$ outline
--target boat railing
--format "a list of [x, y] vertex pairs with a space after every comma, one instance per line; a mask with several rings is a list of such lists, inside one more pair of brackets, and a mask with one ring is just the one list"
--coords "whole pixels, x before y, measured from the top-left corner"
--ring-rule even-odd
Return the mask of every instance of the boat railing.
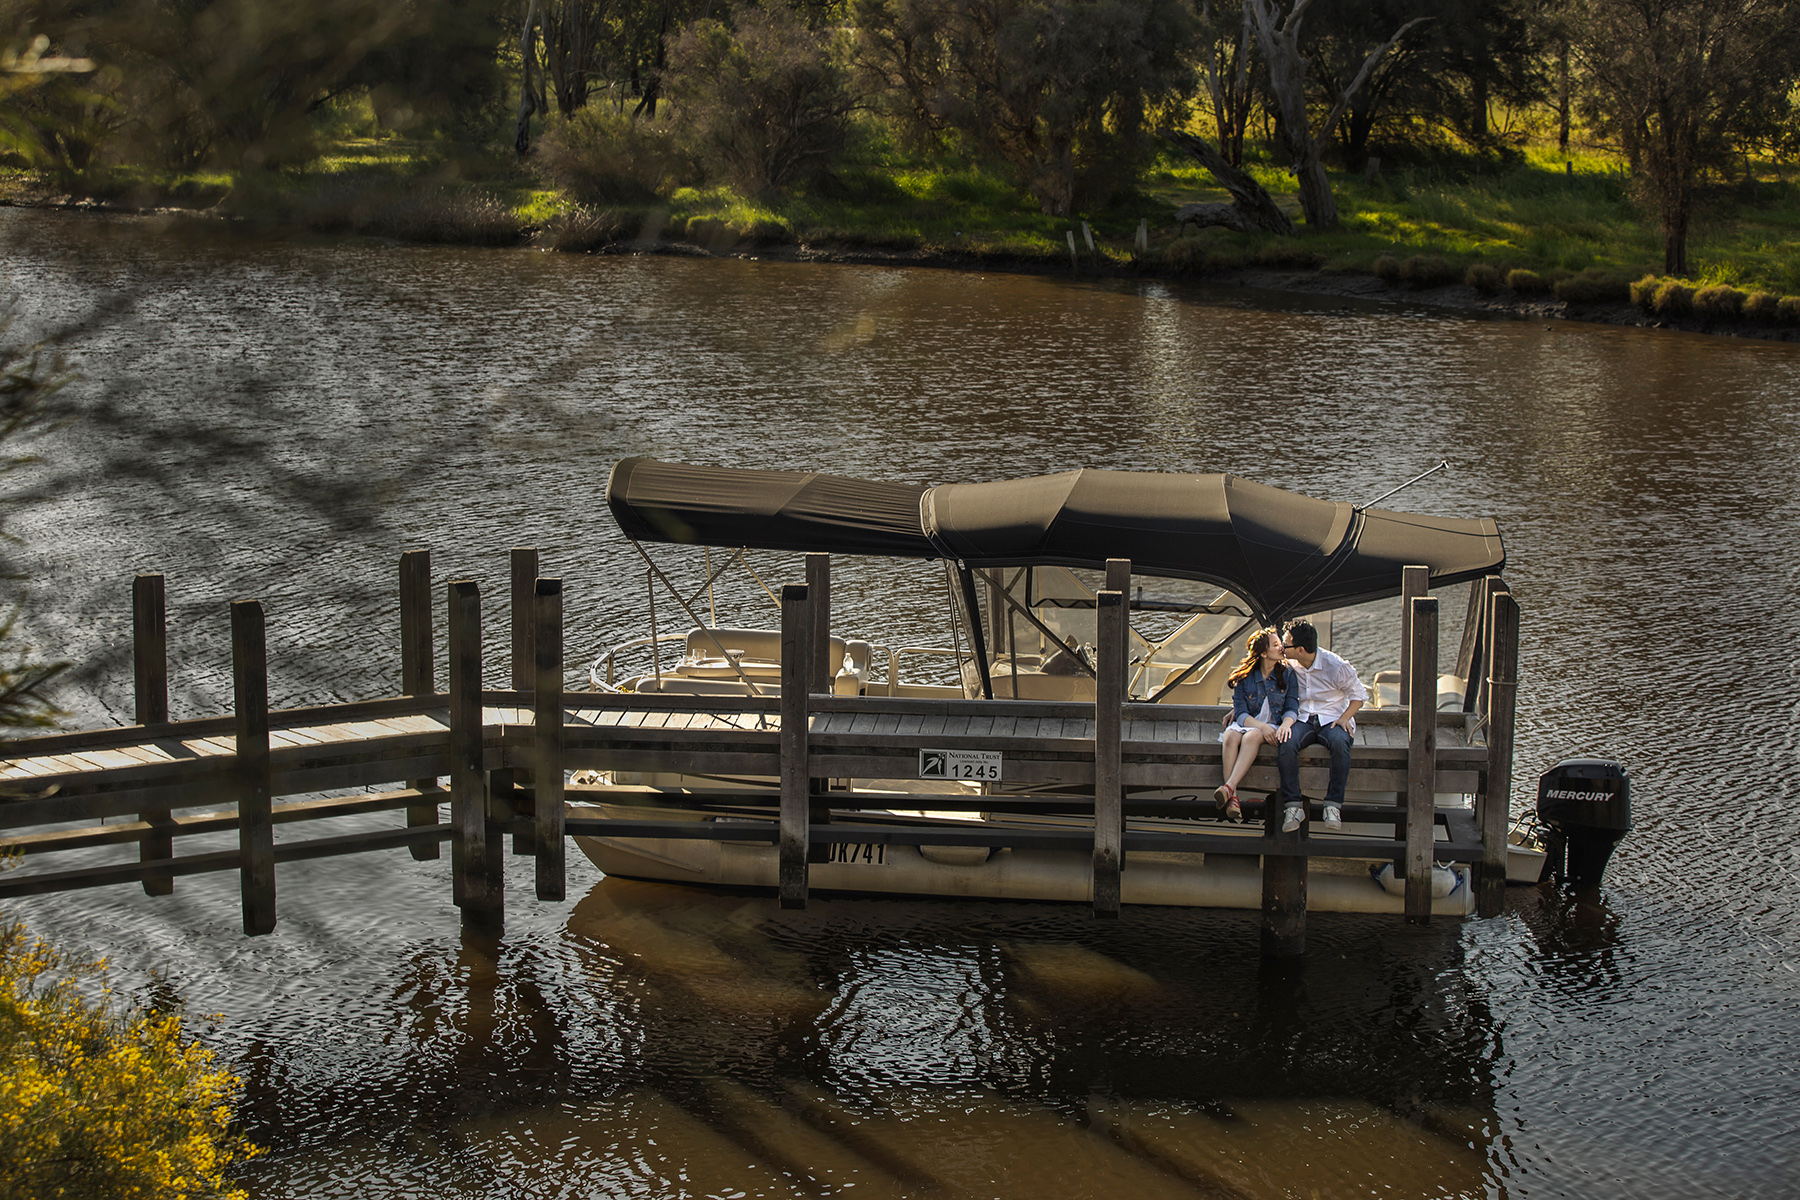
[[654, 673], [659, 665], [661, 645], [665, 643], [679, 644], [685, 648], [687, 634], [671, 632], [635, 638], [612, 646], [594, 660], [589, 669], [589, 690], [599, 692], [618, 692], [622, 690], [616, 686], [618, 664], [622, 655], [632, 651], [645, 650], [654, 646], [645, 656], [647, 663], [643, 670], [634, 671], [633, 677], [646, 673]]

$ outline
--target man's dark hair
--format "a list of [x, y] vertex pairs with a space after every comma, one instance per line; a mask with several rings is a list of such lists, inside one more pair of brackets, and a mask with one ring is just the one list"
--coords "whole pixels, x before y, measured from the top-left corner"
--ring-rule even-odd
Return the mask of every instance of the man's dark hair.
[[1318, 646], [1317, 630], [1308, 620], [1295, 620], [1287, 626], [1286, 633], [1296, 646], [1310, 654], [1316, 653]]

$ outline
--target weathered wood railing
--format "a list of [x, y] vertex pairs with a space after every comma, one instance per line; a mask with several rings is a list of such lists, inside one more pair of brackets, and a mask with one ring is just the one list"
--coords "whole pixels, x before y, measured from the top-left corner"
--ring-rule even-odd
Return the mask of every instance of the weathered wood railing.
[[[820, 660], [829, 644], [828, 618], [817, 601], [829, 569], [809, 561], [810, 585], [782, 589], [783, 679], [779, 697], [564, 693], [561, 581], [538, 576], [536, 551], [515, 550], [512, 563], [512, 691], [482, 690], [481, 589], [470, 579], [446, 584], [449, 691], [433, 691], [429, 561], [421, 550], [402, 557], [402, 682], [404, 697], [270, 712], [262, 606], [253, 600], [233, 604], [234, 714], [197, 720], [168, 721], [162, 578], [142, 575], [134, 586], [139, 725], [13, 741], [0, 768], [0, 840], [28, 856], [137, 842], [140, 861], [0, 873], [0, 897], [138, 881], [153, 895], [168, 894], [177, 875], [238, 869], [246, 933], [267, 933], [275, 923], [275, 863], [405, 846], [423, 860], [451, 841], [454, 898], [470, 923], [496, 923], [504, 914], [503, 835], [535, 859], [538, 898], [564, 897], [566, 835], [766, 839], [779, 847], [779, 894], [784, 905], [804, 905], [815, 851], [836, 842], [1078, 848], [1092, 853], [1095, 914], [1118, 915], [1120, 874], [1132, 852], [1172, 850], [1262, 856], [1264, 950], [1276, 955], [1303, 950], [1308, 856], [1392, 858], [1405, 869], [1407, 919], [1428, 921], [1433, 861], [1474, 863], [1482, 915], [1498, 913], [1505, 881], [1518, 608], [1498, 577], [1476, 583], [1458, 667], [1483, 670], [1472, 713], [1437, 711], [1437, 603], [1411, 568], [1403, 584], [1404, 707], [1361, 712], [1349, 787], [1399, 795], [1397, 805], [1347, 804], [1349, 820], [1392, 824], [1394, 837], [1335, 837], [1326, 842], [1279, 830], [1278, 804], [1245, 806], [1265, 822], [1262, 835], [1127, 829], [1126, 816], [1201, 816], [1212, 806], [1198, 799], [1223, 778], [1216, 731], [1229, 709], [1124, 702], [1128, 564], [1112, 563], [1099, 598], [1095, 703], [834, 697]], [[568, 772], [589, 769], [771, 779], [773, 787], [717, 792], [692, 804], [737, 814], [728, 825], [570, 814], [564, 799], [616, 795], [616, 790], [564, 786]], [[1004, 751], [1008, 784], [1065, 785], [1090, 796], [891, 796], [826, 790], [828, 779], [912, 779], [922, 747]], [[1093, 829], [945, 826], [868, 810], [921, 807], [1093, 815]], [[406, 827], [276, 843], [274, 826], [405, 808]], [[175, 856], [176, 838], [236, 829], [238, 849]], [[1301, 787], [1316, 794], [1327, 781], [1322, 749], [1302, 758]], [[1279, 773], [1267, 751], [1244, 778], [1245, 789], [1275, 789]], [[397, 783], [381, 792], [277, 802], [277, 798]], [[1475, 794], [1475, 810], [1435, 807], [1441, 793]], [[1192, 788], [1194, 799], [1151, 799], [1146, 791]], [[131, 822], [67, 827], [126, 815]]]

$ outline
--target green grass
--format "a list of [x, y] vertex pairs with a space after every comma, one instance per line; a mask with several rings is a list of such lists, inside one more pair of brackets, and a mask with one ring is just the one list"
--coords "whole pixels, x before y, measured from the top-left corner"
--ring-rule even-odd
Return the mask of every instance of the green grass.
[[[499, 244], [526, 236], [567, 249], [589, 249], [647, 229], [717, 248], [746, 244], [794, 243], [1016, 261], [1067, 262], [1067, 234], [1089, 221], [1106, 260], [1129, 263], [1140, 218], [1152, 231], [1148, 268], [1203, 274], [1262, 266], [1371, 274], [1380, 258], [1430, 265], [1395, 277], [1424, 284], [1476, 267], [1534, 272], [1550, 287], [1572, 279], [1630, 280], [1661, 271], [1662, 247], [1655, 225], [1634, 203], [1625, 164], [1602, 150], [1577, 144], [1564, 154], [1542, 128], [1505, 167], [1470, 156], [1445, 158], [1442, 165], [1393, 167], [1371, 181], [1354, 174], [1333, 174], [1341, 227], [1284, 238], [1174, 228], [1173, 212], [1180, 204], [1230, 198], [1196, 162], [1166, 148], [1112, 206], [1063, 218], [1046, 217], [997, 167], [950, 153], [931, 158], [902, 148], [877, 127], [867, 124], [830, 180], [797, 193], [759, 200], [720, 186], [678, 188], [654, 205], [585, 206], [498, 145], [481, 147], [383, 132], [369, 110], [348, 102], [323, 115], [314, 129], [316, 153], [306, 162], [244, 176], [222, 171], [177, 173], [113, 167], [54, 180], [64, 190], [140, 204], [187, 204], [321, 229], [362, 231], [432, 241], [455, 240], [458, 221], [469, 221], [469, 240]], [[1691, 283], [1800, 295], [1800, 189], [1791, 164], [1763, 162], [1750, 178], [1713, 186], [1704, 197], [1690, 237]], [[1268, 146], [1246, 147], [1246, 168], [1299, 223], [1293, 178]], [[0, 176], [0, 193], [22, 194], [24, 175]]]

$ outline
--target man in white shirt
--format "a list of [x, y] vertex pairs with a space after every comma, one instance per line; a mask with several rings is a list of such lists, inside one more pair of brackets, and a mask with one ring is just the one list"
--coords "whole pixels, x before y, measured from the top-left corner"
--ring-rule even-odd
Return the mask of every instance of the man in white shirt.
[[1288, 740], [1278, 745], [1277, 756], [1280, 779], [1279, 800], [1285, 805], [1282, 832], [1294, 832], [1307, 820], [1307, 810], [1299, 788], [1299, 752], [1314, 741], [1325, 745], [1331, 755], [1328, 784], [1321, 815], [1323, 827], [1334, 830], [1342, 827], [1341, 810], [1350, 765], [1356, 714], [1367, 699], [1367, 692], [1353, 667], [1331, 651], [1318, 648], [1316, 629], [1303, 619], [1289, 624], [1282, 645], [1288, 668], [1296, 671], [1299, 684], [1299, 716]]

